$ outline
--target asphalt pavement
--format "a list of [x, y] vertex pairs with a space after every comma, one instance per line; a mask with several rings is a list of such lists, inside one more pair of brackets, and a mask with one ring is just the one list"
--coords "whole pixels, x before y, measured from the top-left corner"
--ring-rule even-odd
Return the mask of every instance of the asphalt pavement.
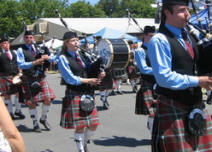
[[[151, 152], [151, 138], [150, 133], [146, 126], [147, 122], [147, 117], [140, 115], [135, 115], [135, 98], [136, 94], [131, 92], [131, 88], [128, 84], [123, 84], [122, 87], [123, 95], [109, 96], [108, 100], [110, 105], [110, 109], [105, 111], [102, 107], [102, 103], [98, 94], [100, 92], [96, 91], [96, 103], [98, 110], [99, 115], [100, 123], [94, 136], [93, 137], [91, 142], [88, 146], [90, 152]], [[43, 128], [42, 133], [33, 132], [32, 127], [33, 129], [32, 121], [29, 115], [28, 108], [23, 105], [22, 111], [27, 117], [23, 120], [14, 120], [16, 125], [23, 137], [26, 145], [27, 152], [77, 152], [76, 146], [73, 138], [74, 134], [74, 130], [70, 129], [69, 130], [61, 128], [59, 125], [60, 119], [62, 98], [65, 92], [65, 86], [60, 86], [60, 74], [50, 74], [47, 76], [47, 80], [50, 86], [53, 90], [57, 98], [52, 102], [51, 109], [48, 115], [48, 120], [52, 127], [52, 131], [45, 131], [42, 125], [39, 126]], [[41, 104], [37, 106], [39, 119], [41, 115]], [[212, 108], [210, 106], [210, 112]]]

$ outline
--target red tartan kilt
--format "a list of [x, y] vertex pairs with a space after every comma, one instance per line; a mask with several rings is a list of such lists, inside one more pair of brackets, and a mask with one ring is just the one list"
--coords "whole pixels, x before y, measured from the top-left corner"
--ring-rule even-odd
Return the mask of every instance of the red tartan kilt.
[[[195, 137], [189, 134], [187, 128], [187, 118], [188, 110], [185, 110], [185, 105], [179, 105], [178, 103], [177, 107], [173, 104], [171, 103], [178, 102], [168, 99], [164, 99], [160, 101], [159, 100], [157, 111], [155, 117], [153, 128], [152, 143], [152, 152], [161, 152], [168, 151], [166, 152], [177, 151], [182, 151], [182, 152], [186, 151], [190, 152], [195, 151], [191, 148], [194, 146], [195, 141]], [[211, 152], [212, 150], [212, 122], [211, 117], [207, 112], [207, 110], [203, 110], [206, 116], [207, 128], [207, 130], [204, 136], [200, 136], [199, 138], [198, 145], [198, 151], [205, 152]], [[171, 105], [164, 104], [163, 100], [166, 100], [165, 104], [166, 103], [170, 104]], [[180, 106], [182, 107], [180, 111]]]
[[[41, 85], [42, 91], [37, 94], [38, 95], [32, 96], [31, 91], [30, 84], [31, 86], [31, 84], [34, 80], [32, 78], [24, 77], [22, 81], [23, 82], [23, 86], [24, 98], [27, 105], [31, 103], [32, 102], [34, 103], [39, 102], [43, 102], [45, 100], [54, 100], [55, 98], [55, 96], [52, 90], [49, 86], [46, 80], [44, 79], [46, 78], [41, 79], [39, 82]], [[33, 101], [30, 100], [33, 99]]]
[[99, 120], [96, 107], [95, 108], [92, 112], [92, 113], [85, 117], [82, 117], [80, 114], [79, 101], [80, 103], [80, 96], [71, 96], [70, 98], [66, 97], [63, 100], [62, 106], [62, 110], [61, 117], [60, 126], [66, 129], [82, 128], [87, 127], [98, 125], [99, 125]]
[[[11, 85], [13, 84], [9, 82], [5, 79], [1, 77], [0, 80], [0, 91], [3, 95], [4, 93], [8, 94], [6, 93], [12, 94], [18, 92], [16, 87], [14, 86], [16, 85]], [[11, 81], [13, 77], [12, 76], [8, 76], [10, 77], [7, 77], [7, 79], [11, 79]]]
[[142, 84], [139, 90], [136, 95], [135, 112], [135, 114], [138, 114], [149, 115], [153, 116], [154, 114], [153, 104], [156, 104], [157, 102], [153, 97], [152, 84], [146, 83], [142, 83]]
[[135, 66], [129, 66], [127, 70], [128, 78], [131, 79], [139, 78], [141, 75], [139, 70], [137, 66], [133, 65]]

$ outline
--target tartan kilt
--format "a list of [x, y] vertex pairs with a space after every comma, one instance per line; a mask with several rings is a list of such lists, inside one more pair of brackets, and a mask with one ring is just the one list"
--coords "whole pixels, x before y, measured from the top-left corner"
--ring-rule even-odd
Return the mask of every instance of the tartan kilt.
[[130, 80], [133, 79], [139, 78], [141, 75], [139, 70], [137, 66], [135, 65], [130, 65], [132, 66], [128, 66], [127, 69], [127, 73], [128, 77]]
[[80, 114], [80, 109], [79, 105], [80, 99], [82, 95], [70, 95], [68, 96], [70, 97], [66, 96], [63, 98], [62, 109], [60, 125], [62, 128], [69, 129], [80, 128], [89, 127], [95, 125], [99, 125], [99, 120], [97, 112], [97, 108], [95, 107], [91, 114], [87, 115], [89, 116], [82, 117]]
[[43, 102], [45, 100], [54, 100], [55, 98], [55, 96], [52, 89], [49, 86], [46, 80], [44, 79], [46, 78], [39, 78], [38, 80], [41, 86], [42, 90], [42, 91], [38, 93], [39, 94], [33, 96], [31, 90], [30, 86], [35, 80], [36, 82], [35, 78], [31, 77], [29, 77], [23, 76], [22, 80], [23, 84], [22, 89], [23, 87], [24, 98], [27, 105], [31, 103], [31, 102], [35, 103], [39, 102]]
[[17, 87], [10, 82], [5, 79], [7, 79], [12, 81], [13, 76], [8, 76], [4, 78], [2, 77], [0, 77], [0, 91], [4, 96], [4, 94], [8, 94], [8, 95], [17, 93], [18, 91]]
[[148, 82], [144, 80], [142, 80], [141, 86], [139, 90], [136, 95], [135, 113], [136, 114], [149, 115], [154, 116], [154, 109], [153, 104], [154, 106], [157, 102], [158, 101], [154, 99], [153, 94], [153, 84]]
[[[189, 133], [187, 129], [187, 116], [189, 112], [189, 106], [183, 105], [176, 101], [167, 98], [163, 96], [160, 96], [157, 111], [155, 117], [153, 128], [152, 141], [152, 152], [165, 152], [165, 151], [169, 152], [173, 151], [180, 152], [191, 152], [196, 151], [192, 148], [195, 147], [195, 136], [194, 136], [190, 134]], [[201, 136], [199, 136], [198, 142], [197, 151], [206, 152], [211, 152], [212, 150], [212, 123], [211, 116], [208, 114], [206, 109], [203, 110], [206, 116], [207, 131], [206, 131], [205, 135]]]

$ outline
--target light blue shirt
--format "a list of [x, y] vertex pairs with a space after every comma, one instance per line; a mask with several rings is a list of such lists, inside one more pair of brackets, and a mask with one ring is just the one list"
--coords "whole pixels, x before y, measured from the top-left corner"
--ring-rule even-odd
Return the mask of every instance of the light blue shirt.
[[[139, 69], [142, 74], [153, 75], [152, 68], [153, 67], [149, 67], [146, 62], [146, 53], [144, 49], [143, 48], [139, 48], [135, 50], [135, 60]], [[148, 47], [148, 44], [146, 43], [142, 44], [147, 47]]]
[[[153, 73], [159, 86], [172, 89], [175, 90], [182, 90], [191, 87], [197, 87], [199, 83], [198, 78], [197, 76], [190, 76], [185, 74], [185, 75], [175, 72], [177, 71], [172, 71], [172, 57], [170, 45], [167, 39], [164, 34], [158, 33], [150, 39], [150, 42], [148, 48], [148, 53], [151, 63], [153, 69]], [[165, 24], [169, 31], [170, 30], [184, 48], [185, 46], [184, 41], [182, 38], [181, 31], [182, 30], [175, 27]]]
[[[29, 69], [33, 67], [33, 62], [26, 62], [25, 59], [24, 55], [23, 50], [22, 48], [18, 48], [17, 53], [17, 61], [19, 68], [20, 68], [24, 70], [25, 69]], [[56, 56], [55, 56], [52, 54], [49, 56], [50, 58], [49, 62], [52, 62], [56, 60]], [[28, 51], [32, 51], [30, 45], [26, 45], [26, 46], [28, 49]]]
[[[62, 76], [66, 83], [73, 85], [79, 85], [81, 84], [81, 80], [82, 78], [78, 76], [74, 75], [69, 66], [69, 63], [65, 56], [66, 55], [60, 55], [58, 61], [58, 68], [61, 73]], [[73, 57], [75, 57], [75, 56], [74, 52], [70, 51], [66, 51]], [[82, 59], [81, 61], [83, 62]]]

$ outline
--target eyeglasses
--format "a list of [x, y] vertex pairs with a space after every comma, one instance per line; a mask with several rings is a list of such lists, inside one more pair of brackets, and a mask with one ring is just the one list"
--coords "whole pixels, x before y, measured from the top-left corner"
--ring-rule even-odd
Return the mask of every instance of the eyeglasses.
[[25, 39], [33, 39], [33, 37], [31, 36], [25, 36]]

